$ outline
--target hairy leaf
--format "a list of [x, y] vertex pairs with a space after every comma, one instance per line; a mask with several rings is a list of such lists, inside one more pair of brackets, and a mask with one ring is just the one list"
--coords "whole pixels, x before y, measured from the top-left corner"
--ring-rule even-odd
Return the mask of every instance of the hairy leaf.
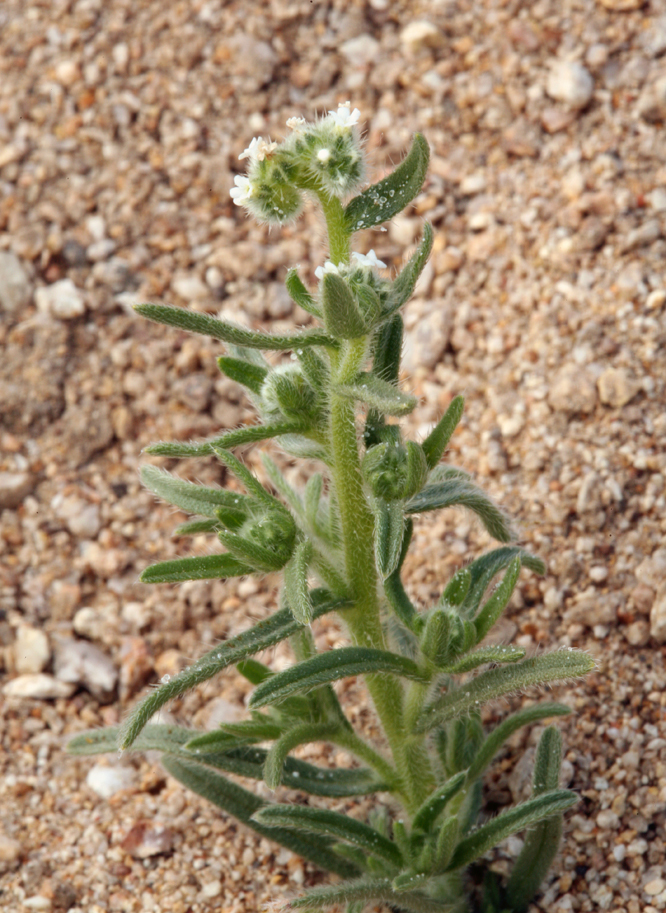
[[[194, 736], [198, 735], [197, 731], [171, 725], [147, 725], [131, 746], [131, 751], [150, 751], [155, 750], [167, 752], [179, 751]], [[67, 745], [67, 751], [73, 755], [84, 756], [111, 753], [117, 754], [120, 731], [116, 726], [103, 729], [95, 730], [82, 733], [70, 740]]]
[[416, 811], [412, 823], [413, 828], [430, 831], [436, 820], [448, 803], [458, 792], [464, 784], [466, 777], [466, 771], [461, 771], [453, 776], [435, 790]]
[[[522, 727], [549, 717], [567, 715], [572, 711], [564, 705], [556, 703], [542, 703], [519, 711], [509, 716], [492, 731], [481, 746], [467, 772], [467, 777], [469, 782], [481, 777], [490, 763], [507, 739]], [[547, 789], [557, 788], [558, 782]]]
[[222, 356], [217, 359], [218, 366], [221, 372], [231, 379], [251, 390], [254, 394], [259, 395], [263, 384], [269, 372], [267, 368], [259, 365], [252, 364], [245, 360], [236, 358], [229, 356]]
[[469, 713], [487, 702], [508, 694], [514, 693], [532, 685], [539, 685], [580, 677], [591, 671], [595, 665], [594, 660], [582, 651], [562, 650], [524, 660], [516, 665], [505, 666], [487, 671], [458, 689], [449, 691], [425, 708], [416, 725], [416, 732], [424, 732], [437, 725]]
[[467, 594], [462, 605], [462, 611], [468, 617], [473, 616], [476, 612], [483, 596], [492, 579], [502, 570], [507, 567], [515, 557], [519, 557], [523, 566], [539, 574], [545, 573], [545, 566], [542, 560], [517, 546], [507, 546], [495, 549], [470, 563], [466, 568], [471, 576], [471, 583]]
[[444, 415], [422, 444], [425, 453], [429, 469], [433, 469], [439, 463], [462, 416], [464, 408], [464, 396], [455, 396]]
[[326, 809], [288, 805], [273, 805], [264, 807], [255, 814], [255, 819], [263, 824], [289, 827], [345, 841], [361, 848], [387, 861], [399, 868], [403, 862], [401, 853], [394, 843], [369, 826], [348, 816]]
[[375, 505], [375, 554], [378, 568], [383, 578], [389, 577], [396, 569], [400, 558], [405, 523], [401, 502], [388, 502], [378, 499]]
[[523, 647], [491, 645], [493, 646], [483, 647], [471, 652], [452, 663], [443, 667], [442, 671], [448, 674], [462, 674], [473, 670], [484, 664], [493, 663], [500, 664], [517, 662], [525, 656], [526, 651]]
[[335, 392], [353, 401], [359, 401], [385, 415], [403, 416], [412, 412], [417, 403], [416, 397], [402, 392], [394, 385], [380, 379], [373, 374], [361, 373], [352, 383], [339, 385], [335, 388]]
[[397, 566], [393, 573], [384, 581], [384, 589], [388, 602], [398, 619], [411, 631], [418, 633], [423, 625], [423, 620], [406, 594], [400, 575], [401, 568], [408, 550], [413, 531], [413, 522], [410, 518], [406, 518], [405, 527], [401, 552]]
[[420, 192], [426, 175], [429, 158], [429, 147], [422, 134], [416, 134], [409, 153], [395, 170], [384, 179], [368, 188], [349, 202], [344, 211], [348, 230], [354, 232], [378, 225], [390, 219], [405, 208]]
[[326, 272], [321, 281], [321, 301], [325, 324], [328, 332], [335, 338], [352, 339], [362, 336], [366, 333], [366, 323], [355, 298], [347, 282], [339, 274], [332, 272]]
[[424, 222], [423, 237], [420, 245], [392, 284], [385, 310], [385, 316], [390, 315], [408, 301], [412, 295], [420, 275], [426, 264], [431, 252], [433, 243], [433, 231], [430, 223]]
[[252, 695], [249, 706], [254, 709], [276, 702], [294, 693], [309, 690], [315, 686], [359, 674], [367, 675], [384, 673], [402, 676], [418, 681], [427, 681], [423, 673], [413, 661], [400, 655], [377, 649], [353, 646], [336, 649], [315, 656], [278, 673], [259, 686]]
[[[127, 748], [132, 744], [151, 717], [168, 702], [211, 678], [228, 666], [270, 647], [291, 636], [300, 626], [288, 609], [283, 609], [250, 629], [213, 648], [191, 666], [163, 684], [142, 701], [132, 712], [122, 730], [120, 747]], [[319, 590], [312, 593], [314, 606], [313, 618], [317, 618], [335, 609], [342, 609], [346, 604], [344, 600], [332, 598], [330, 592]]]
[[286, 288], [293, 301], [305, 311], [319, 318], [322, 316], [321, 311], [317, 305], [314, 298], [302, 281], [299, 276], [296, 268], [292, 268], [288, 270], [285, 282]]
[[141, 582], [149, 584], [166, 583], [176, 583], [188, 580], [217, 579], [225, 579], [231, 577], [248, 575], [253, 573], [253, 568], [230, 554], [225, 553], [205, 556], [200, 556], [169, 560], [152, 565], [145, 569], [140, 576]]
[[557, 789], [532, 798], [514, 807], [502, 812], [493, 819], [480, 827], [458, 844], [449, 865], [449, 870], [454, 870], [468, 865], [507, 837], [552, 816], [560, 813], [576, 804], [578, 797], [573, 791]]
[[143, 451], [149, 454], [173, 458], [187, 458], [200, 456], [213, 455], [216, 447], [227, 449], [281, 436], [299, 433], [307, 429], [304, 423], [299, 421], [283, 421], [239, 427], [211, 440], [192, 443], [174, 442], [162, 442], [150, 445]]
[[405, 507], [406, 513], [419, 513], [436, 509], [457, 506], [465, 507], [477, 515], [490, 535], [502, 542], [508, 542], [516, 537], [507, 516], [484, 491], [465, 479], [455, 478], [433, 485], [428, 485], [406, 503]]
[[288, 336], [280, 336], [256, 332], [227, 321], [223, 321], [205, 314], [173, 306], [145, 303], [133, 307], [141, 315], [155, 322], [215, 338], [231, 344], [245, 347], [279, 351], [291, 350], [307, 346], [320, 346], [337, 347], [338, 343], [324, 332], [317, 330], [308, 330]]
[[308, 625], [312, 618], [313, 608], [309, 593], [308, 582], [308, 568], [313, 556], [313, 546], [310, 540], [304, 539], [296, 547], [291, 559], [285, 568], [285, 593], [287, 601], [295, 618], [303, 625]]
[[328, 885], [310, 890], [306, 895], [291, 901], [291, 908], [317, 911], [338, 903], [352, 903], [359, 902], [368, 903], [372, 901], [384, 902], [394, 909], [411, 913], [454, 913], [454, 905], [436, 900], [417, 892], [397, 893], [393, 890], [389, 878], [362, 878], [354, 881], [349, 881], [334, 885]]
[[264, 781], [270, 789], [276, 789], [281, 783], [284, 763], [289, 753], [298, 746], [303, 744], [321, 741], [328, 741], [340, 728], [338, 723], [303, 723], [292, 728], [281, 735], [270, 749], [267, 754], [263, 772]]
[[501, 582], [481, 609], [474, 619], [474, 625], [476, 629], [476, 639], [477, 643], [481, 642], [499, 619], [510, 599], [518, 579], [522, 563], [520, 556], [516, 556], [509, 565]]
[[181, 524], [173, 530], [172, 536], [183, 536], [198, 535], [204, 533], [217, 531], [220, 527], [220, 522], [212, 519], [206, 519], [204, 520], [197, 520], [191, 521]]
[[261, 808], [266, 807], [263, 801], [252, 793], [196, 762], [167, 755], [162, 762], [168, 773], [188, 788], [219, 807], [262, 835], [278, 843], [322, 868], [347, 878], [351, 877], [359, 871], [356, 867], [333, 852], [327, 839], [312, 835], [302, 835], [292, 829], [266, 826], [254, 820], [252, 816]]
[[141, 468], [141, 479], [145, 486], [157, 496], [187, 512], [217, 519], [217, 510], [221, 507], [234, 507], [249, 510], [249, 500], [244, 495], [223, 489], [210, 488], [177, 478], [170, 473], [151, 465], [146, 465]]

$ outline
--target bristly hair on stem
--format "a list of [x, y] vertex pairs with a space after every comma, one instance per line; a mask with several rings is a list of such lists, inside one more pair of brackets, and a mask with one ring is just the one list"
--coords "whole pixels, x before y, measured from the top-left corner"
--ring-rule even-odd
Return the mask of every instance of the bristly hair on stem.
[[[457, 395], [423, 442], [406, 439], [398, 420], [412, 412], [418, 399], [401, 387], [402, 307], [412, 294], [433, 247], [433, 229], [426, 221], [417, 250], [392, 279], [376, 253], [353, 250], [355, 232], [382, 224], [405, 209], [422, 190], [429, 159], [428, 143], [417, 133], [405, 158], [384, 178], [360, 191], [366, 168], [358, 127], [360, 112], [346, 102], [313, 123], [291, 117], [290, 134], [282, 144], [255, 137], [239, 158], [249, 160], [248, 173], [235, 177], [232, 199], [260, 220], [283, 225], [297, 216], [306, 195], [321, 206], [328, 236], [328, 259], [316, 269], [317, 288], [308, 288], [293, 267], [285, 276], [288, 295], [314, 318], [314, 326], [285, 335], [252, 330], [194, 310], [153, 303], [137, 305], [136, 312], [152, 321], [207, 336], [226, 347], [216, 363], [225, 376], [245, 387], [259, 420], [196, 443], [161, 442], [146, 449], [155, 457], [218, 459], [242, 490], [210, 488], [149, 464], [141, 470], [145, 487], [192, 518], [177, 528], [177, 536], [209, 535], [208, 554], [161, 561], [143, 570], [142, 582], [163, 583], [281, 573], [283, 583], [275, 612], [210, 650], [181, 672], [149, 692], [119, 728], [80, 734], [68, 744], [72, 754], [89, 755], [115, 750], [160, 751], [165, 769], [182, 784], [254, 830], [342, 878], [291, 901], [293, 909], [320, 910], [341, 902], [356, 913], [372, 902], [408, 913], [524, 913], [558, 852], [564, 812], [578, 800], [572, 791], [560, 788], [561, 738], [555, 727], [545, 728], [537, 751], [532, 796], [490, 819], [481, 818], [484, 773], [508, 740], [521, 727], [570, 713], [565, 705], [545, 702], [516, 711], [487, 732], [480, 716], [484, 705], [531, 687], [572, 680], [591, 670], [595, 663], [583, 652], [565, 649], [527, 658], [523, 647], [489, 645], [487, 636], [504, 612], [523, 570], [544, 574], [543, 562], [516, 543], [516, 532], [507, 514], [463, 471], [441, 461], [463, 413], [464, 399]], [[499, 545], [459, 569], [429, 608], [416, 608], [403, 585], [402, 572], [417, 514], [461, 507], [474, 514]], [[253, 686], [246, 719], [208, 732], [150, 722], [167, 703], [217, 675], [232, 664]], [[303, 490], [294, 489], [267, 453], [263, 454], [268, 489], [234, 452], [235, 448], [272, 440], [290, 455], [320, 462]], [[482, 894], [464, 873], [508, 835], [525, 831], [525, 845], [506, 884], [489, 869]], [[334, 685], [351, 676], [360, 677], [369, 692], [382, 736], [378, 745], [353, 726]], [[333, 768], [305, 762], [293, 752], [312, 742], [340, 746], [354, 758], [354, 767]], [[349, 798], [378, 795], [368, 820], [308, 803], [307, 796]], [[319, 651], [310, 624], [335, 612], [346, 634], [346, 644]], [[228, 775], [300, 791], [298, 804], [266, 801]], [[254, 657], [286, 640], [294, 663], [276, 671]], [[291, 352], [290, 362], [273, 366], [260, 352]]]

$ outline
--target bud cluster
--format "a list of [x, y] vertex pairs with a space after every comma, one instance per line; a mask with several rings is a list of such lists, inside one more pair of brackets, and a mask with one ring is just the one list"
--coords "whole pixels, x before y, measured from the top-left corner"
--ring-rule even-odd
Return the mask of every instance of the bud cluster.
[[235, 204], [243, 206], [260, 221], [284, 223], [298, 215], [302, 205], [302, 191], [311, 191], [341, 198], [355, 190], [363, 180], [365, 171], [363, 154], [357, 128], [360, 112], [347, 102], [317, 122], [309, 123], [302, 118], [289, 118], [287, 125], [293, 132], [281, 145], [256, 136], [238, 158], [250, 160], [247, 176], [236, 176], [231, 194]]

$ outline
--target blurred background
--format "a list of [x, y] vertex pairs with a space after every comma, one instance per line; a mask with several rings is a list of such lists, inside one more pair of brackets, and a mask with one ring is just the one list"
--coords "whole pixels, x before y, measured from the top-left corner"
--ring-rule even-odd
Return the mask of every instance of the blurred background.
[[[450, 446], [450, 461], [473, 473], [520, 522], [521, 542], [548, 561], [547, 577], [523, 576], [501, 635], [533, 650], [575, 644], [598, 657], [598, 673], [561, 693], [578, 711], [564, 727], [567, 779], [582, 794], [541, 910], [664, 910], [666, 731], [663, 652], [666, 641], [665, 399], [666, 287], [666, 11], [661, 0], [338, 0], [66, 2], [4, 0], [0, 8], [0, 649], [3, 824], [0, 828], [0, 908], [57, 911], [254, 911], [321, 877], [308, 865], [248, 833], [179, 789], [150, 758], [76, 761], [63, 755], [64, 740], [78, 730], [117, 723], [145, 688], [274, 608], [276, 580], [215, 581], [149, 589], [137, 577], [151, 561], [214, 549], [208, 539], [174, 540], [169, 534], [181, 518], [139, 486], [140, 449], [156, 439], [200, 439], [253, 417], [239, 389], [216, 371], [218, 344], [146, 323], [130, 307], [142, 300], [183, 305], [277, 332], [311, 320], [288, 299], [283, 283], [287, 268], [298, 263], [306, 279], [327, 257], [314, 209], [280, 231], [256, 225], [228, 197], [242, 152], [254, 135], [282, 139], [288, 117], [319, 115], [347, 100], [360, 109], [371, 181], [398, 163], [416, 130], [426, 135], [433, 159], [422, 194], [387, 230], [357, 234], [355, 248], [374, 251], [395, 271], [411, 251], [426, 217], [435, 227], [434, 254], [406, 311], [405, 384], [420, 396], [411, 431], [421, 436], [457, 393], [467, 396], [466, 415]], [[406, 574], [410, 594], [424, 607], [437, 597], [448, 575], [489, 543], [466, 514], [451, 513], [420, 521]], [[170, 707], [171, 718], [206, 727], [244, 714], [245, 683], [232, 672]], [[511, 752], [489, 783], [489, 811], [519, 799], [530, 778]], [[186, 478], [224, 484], [223, 470], [207, 461], [157, 461]], [[351, 716], [374, 732], [366, 695], [352, 680], [343, 695]], [[323, 648], [344, 635], [328, 621], [314, 631]], [[519, 848], [510, 842], [497, 853], [499, 870]], [[517, 736], [513, 749], [533, 745], [537, 733]], [[353, 763], [339, 751], [330, 763]]]

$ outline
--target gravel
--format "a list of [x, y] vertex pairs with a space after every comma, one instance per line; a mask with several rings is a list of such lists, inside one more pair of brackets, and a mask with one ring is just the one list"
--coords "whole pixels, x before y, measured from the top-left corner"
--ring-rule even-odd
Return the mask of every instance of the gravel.
[[[665, 478], [666, 206], [664, 15], [658, 4], [631, 0], [498, 4], [487, 0], [406, 4], [344, 0], [160, 4], [156, 2], [47, 4], [6, 0], [0, 13], [0, 597], [0, 798], [0, 896], [10, 909], [192, 913], [253, 913], [323, 879], [312, 866], [244, 829], [168, 778], [152, 757], [110, 758], [111, 765], [64, 756], [63, 745], [76, 731], [118, 724], [150, 685], [274, 609], [277, 594], [273, 578], [148, 588], [137, 581], [142, 568], [156, 560], [210, 551], [210, 539], [176, 540], [170, 534], [180, 518], [139, 486], [140, 450], [154, 439], [200, 439], [254, 417], [249, 402], [215, 368], [220, 346], [140, 321], [130, 309], [137, 300], [172, 302], [280, 333], [310, 320], [281, 291], [287, 267], [298, 263], [306, 280], [324, 260], [319, 220], [307, 207], [301, 221], [272, 233], [246, 219], [227, 195], [252, 134], [282, 138], [287, 118], [328, 110], [348, 99], [363, 112], [371, 175], [380, 175], [400, 159], [414, 131], [423, 131], [432, 149], [431, 169], [422, 193], [393, 230], [358, 236], [358, 250], [374, 249], [395, 273], [430, 218], [436, 235], [430, 267], [405, 313], [411, 374], [404, 384], [420, 398], [410, 428], [422, 437], [458, 392], [466, 396], [465, 414], [447, 457], [467, 470], [517, 518], [522, 543], [547, 561], [543, 580], [525, 572], [505, 617], [504, 635], [534, 651], [572, 645], [591, 651], [598, 671], [556, 692], [576, 711], [562, 724], [567, 781], [582, 799], [567, 820], [563, 847], [535, 910], [628, 913], [666, 909], [663, 867], [666, 850], [666, 570]], [[451, 573], [491, 543], [467, 515], [451, 511], [419, 519], [404, 575], [410, 595], [425, 608]], [[21, 673], [15, 663], [25, 629], [93, 646], [117, 671], [117, 691], [94, 696], [81, 673], [64, 683], [48, 670]], [[244, 718], [248, 683], [232, 671], [169, 706], [169, 720], [206, 727], [209, 717]], [[487, 780], [492, 811], [509, 803], [530, 774], [521, 754], [536, 745], [537, 732], [517, 734]], [[340, 687], [345, 707], [376, 738], [366, 692], [353, 680]], [[91, 770], [131, 773], [109, 800], [85, 784]], [[179, 463], [180, 475], [215, 485], [226, 480], [213, 460]], [[323, 764], [351, 763], [350, 756], [313, 744], [300, 755]], [[321, 620], [313, 631], [323, 649], [344, 637], [336, 620]], [[331, 804], [362, 818], [372, 803], [363, 800]], [[506, 872], [516, 843], [495, 852], [494, 866]], [[506, 705], [489, 709], [487, 724], [506, 715]], [[277, 667], [290, 661], [285, 647], [271, 655]], [[261, 474], [257, 450], [243, 456]], [[296, 482], [304, 473], [285, 461]], [[141, 857], [142, 846], [166, 849]]]

